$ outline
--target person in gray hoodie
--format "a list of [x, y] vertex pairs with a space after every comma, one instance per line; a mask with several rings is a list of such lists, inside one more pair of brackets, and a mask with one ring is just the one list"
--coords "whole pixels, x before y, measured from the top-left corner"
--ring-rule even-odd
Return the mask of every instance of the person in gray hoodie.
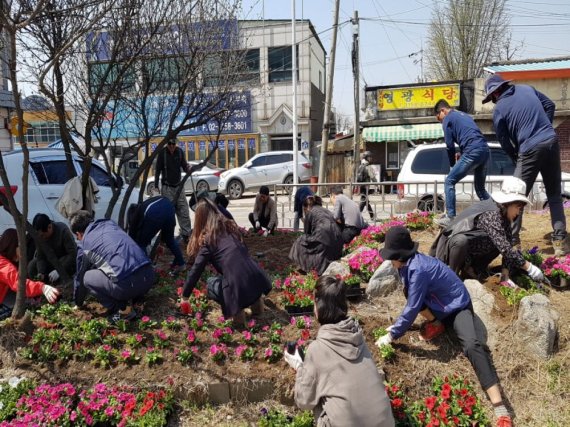
[[333, 276], [322, 276], [317, 282], [315, 289], [315, 316], [321, 325], [316, 338], [308, 347], [304, 362], [297, 349], [293, 355], [285, 351], [285, 360], [296, 371], [295, 398], [296, 405], [302, 410], [313, 410], [318, 426], [358, 426], [393, 427], [395, 424], [389, 400], [383, 382], [383, 373], [379, 372], [364, 339], [361, 329], [356, 320], [347, 316], [348, 309], [343, 281]]

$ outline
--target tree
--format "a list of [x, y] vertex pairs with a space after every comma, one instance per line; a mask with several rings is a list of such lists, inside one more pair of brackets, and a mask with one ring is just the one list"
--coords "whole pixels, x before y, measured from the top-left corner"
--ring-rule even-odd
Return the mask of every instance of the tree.
[[506, 0], [451, 0], [443, 3], [435, 2], [428, 34], [427, 61], [427, 74], [430, 79], [443, 80], [465, 80], [482, 76], [484, 65], [496, 60], [511, 59], [517, 49], [511, 46], [510, 18], [506, 5]]

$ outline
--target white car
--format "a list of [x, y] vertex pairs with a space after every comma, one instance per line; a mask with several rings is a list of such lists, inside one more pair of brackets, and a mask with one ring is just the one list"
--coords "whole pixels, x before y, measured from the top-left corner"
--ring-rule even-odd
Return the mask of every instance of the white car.
[[[286, 184], [293, 184], [293, 151], [272, 151], [258, 154], [252, 158], [242, 166], [228, 170], [221, 174], [218, 186], [219, 191], [228, 195], [230, 199], [240, 199], [245, 191], [256, 190], [263, 185]], [[303, 153], [299, 152], [297, 169], [299, 182], [304, 182], [309, 181], [311, 174], [311, 163]]]
[[[434, 195], [435, 184], [437, 180], [437, 211], [443, 212], [445, 205], [444, 183], [450, 167], [445, 143], [419, 145], [412, 149], [405, 159], [397, 179], [398, 183], [397, 187], [400, 209], [397, 211], [405, 211], [415, 209], [430, 211], [434, 210]], [[489, 143], [490, 153], [487, 169], [486, 186], [489, 193], [499, 189], [504, 178], [513, 175], [515, 166], [510, 157], [504, 152], [499, 143]], [[455, 185], [458, 210], [473, 202], [479, 200], [475, 192], [473, 184], [473, 175], [472, 172]], [[535, 208], [542, 208], [546, 202], [546, 196], [540, 173], [529, 197]], [[570, 198], [570, 174], [562, 172], [563, 188], [563, 198]]]
[[[30, 162], [28, 184], [29, 189], [28, 194], [28, 220], [31, 222], [36, 214], [45, 213], [54, 221], [69, 223], [56, 209], [55, 204], [63, 193], [63, 188], [68, 180], [66, 159], [63, 149], [30, 149]], [[103, 164], [93, 158], [90, 174], [99, 188], [97, 195], [98, 200], [95, 204], [95, 217], [103, 219], [112, 195], [112, 186], [116, 185], [116, 181], [106, 170]], [[21, 211], [22, 205], [22, 191], [21, 187], [23, 154], [21, 150], [3, 154], [5, 167], [11, 186], [16, 188], [15, 199], [17, 206]], [[9, 228], [14, 227], [14, 221], [9, 212], [2, 208], [0, 212], [0, 233]], [[114, 206], [111, 218], [117, 222], [120, 206], [123, 200], [123, 192]], [[73, 165], [78, 175], [82, 173], [82, 159], [74, 153], [73, 158]], [[138, 192], [135, 188], [129, 199], [131, 203], [136, 203], [138, 198]], [[1, 181], [0, 186], [4, 189]]]
[[[192, 194], [195, 189], [197, 193], [204, 191], [212, 191], [214, 192], [218, 190], [218, 183], [221, 175], [225, 169], [217, 167], [214, 163], [207, 162], [200, 170], [193, 172], [191, 177], [186, 180], [184, 187], [186, 194]], [[153, 192], [155, 187], [154, 176], [147, 178], [146, 193], [150, 196]], [[188, 163], [192, 166], [200, 163], [200, 161], [189, 161]], [[183, 179], [186, 174], [182, 172], [181, 179]]]

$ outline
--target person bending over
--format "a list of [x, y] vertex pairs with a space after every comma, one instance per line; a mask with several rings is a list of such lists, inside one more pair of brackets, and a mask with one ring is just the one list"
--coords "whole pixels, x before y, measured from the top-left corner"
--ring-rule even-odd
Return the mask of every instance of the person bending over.
[[334, 206], [334, 210], [333, 214], [335, 219], [341, 228], [343, 240], [345, 244], [350, 243], [354, 238], [360, 234], [361, 230], [367, 226], [367, 225], [363, 218], [358, 204], [343, 194], [342, 187], [338, 186], [332, 189], [331, 193], [331, 202]]

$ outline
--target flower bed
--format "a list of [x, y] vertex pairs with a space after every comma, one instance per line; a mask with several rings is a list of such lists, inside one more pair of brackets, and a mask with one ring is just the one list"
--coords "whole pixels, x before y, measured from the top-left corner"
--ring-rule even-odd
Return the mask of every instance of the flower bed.
[[567, 286], [568, 280], [570, 277], [570, 257], [566, 256], [560, 258], [552, 256], [545, 259], [542, 264], [541, 268], [546, 276], [547, 276], [554, 286], [561, 287]]
[[364, 249], [349, 258], [348, 263], [352, 273], [361, 279], [361, 283], [367, 283], [375, 272], [380, 266], [382, 264], [383, 260], [379, 253], [378, 249]]
[[312, 314], [314, 303], [314, 298], [313, 293], [316, 283], [318, 277], [315, 271], [305, 275], [301, 275], [298, 273], [292, 273], [284, 279], [276, 279], [273, 284], [275, 289], [282, 292], [280, 299], [281, 303], [288, 312], [295, 315]]

